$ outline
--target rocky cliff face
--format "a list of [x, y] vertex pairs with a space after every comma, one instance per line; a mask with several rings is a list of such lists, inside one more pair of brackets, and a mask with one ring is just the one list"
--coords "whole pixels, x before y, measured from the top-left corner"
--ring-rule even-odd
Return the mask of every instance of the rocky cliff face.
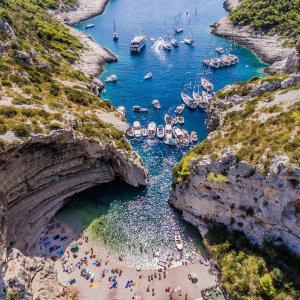
[[146, 184], [146, 173], [138, 157], [133, 152], [129, 158], [126, 154], [110, 146], [102, 145], [97, 142], [83, 139], [76, 140], [70, 131], [63, 131], [47, 137], [37, 137], [30, 141], [0, 154], [0, 189], [6, 195], [7, 201], [6, 213], [7, 217], [7, 233], [6, 240], [9, 248], [17, 248], [26, 254], [34, 243], [39, 233], [51, 218], [68, 200], [72, 195], [93, 186], [111, 181], [118, 177], [134, 186]]
[[[206, 221], [223, 223], [231, 229], [243, 231], [248, 236], [250, 240], [261, 245], [265, 237], [278, 242], [283, 241], [294, 251], [300, 254], [300, 179], [300, 168], [293, 176], [284, 167], [284, 163], [279, 160], [277, 164], [269, 174], [264, 175], [245, 162], [236, 160], [233, 152], [229, 149], [219, 161], [206, 160], [202, 161], [192, 160], [190, 164], [191, 173], [190, 180], [182, 184], [176, 184], [174, 188], [170, 193], [170, 203], [183, 212], [183, 218], [199, 228], [200, 232], [205, 233]], [[209, 177], [211, 173], [226, 176], [226, 182], [219, 182]]]
[[[206, 233], [208, 224], [212, 222], [224, 223], [229, 229], [243, 231], [249, 238], [253, 242], [261, 245], [266, 238], [278, 243], [283, 242], [293, 251], [300, 254], [300, 168], [297, 141], [300, 135], [299, 109], [300, 94], [299, 83], [300, 79], [299, 75], [292, 75], [263, 80], [253, 80], [248, 83], [230, 86], [225, 88], [216, 95], [222, 98], [218, 98], [209, 106], [207, 124], [210, 133], [207, 139], [190, 152], [174, 170], [174, 179], [169, 200], [172, 205], [183, 212], [183, 218], [197, 227], [202, 235]], [[281, 144], [291, 142], [289, 148]], [[291, 131], [284, 131], [287, 127]]]
[[[145, 185], [147, 181], [147, 175], [138, 156], [134, 152], [122, 151], [113, 146], [86, 139], [76, 139], [71, 131], [63, 130], [48, 136], [36, 137], [4, 152], [0, 153], [0, 191], [6, 196], [0, 198], [0, 207], [1, 229], [0, 233], [1, 245], [0, 251], [2, 266], [2, 274], [7, 269], [6, 278], [18, 277], [24, 284], [26, 291], [45, 300], [42, 295], [51, 295], [51, 289], [58, 289], [55, 272], [51, 261], [40, 259], [40, 260], [23, 256], [30, 254], [30, 250], [40, 233], [55, 213], [67, 203], [72, 195], [96, 185], [102, 184], [114, 180], [117, 176], [133, 186]], [[7, 259], [7, 252], [12, 253]]]

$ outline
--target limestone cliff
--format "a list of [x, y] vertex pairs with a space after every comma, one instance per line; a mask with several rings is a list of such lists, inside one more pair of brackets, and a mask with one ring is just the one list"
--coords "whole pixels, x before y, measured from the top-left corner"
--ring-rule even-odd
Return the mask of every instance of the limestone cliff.
[[[99, 62], [103, 66], [108, 59], [105, 53], [92, 54], [100, 49], [88, 39], [86, 41], [78, 40], [67, 27], [60, 23], [48, 13], [49, 7], [62, 1], [37, 2], [33, 0], [5, 1], [0, 3], [0, 174], [0, 299], [4, 299], [2, 282], [5, 277], [4, 287], [19, 294], [21, 299], [55, 299], [55, 291], [60, 291], [52, 261], [30, 256], [30, 251], [42, 230], [54, 214], [68, 202], [71, 196], [90, 187], [111, 181], [118, 177], [134, 186], [147, 184], [147, 174], [138, 155], [134, 152], [125, 137], [125, 131], [128, 126], [126, 120], [119, 115], [109, 100], [99, 99], [101, 82], [91, 76], [99, 73]], [[91, 60], [80, 61], [86, 52]]]
[[194, 148], [174, 169], [174, 180], [170, 194], [170, 203], [183, 212], [184, 219], [198, 227], [202, 235], [206, 233], [207, 224], [214, 222], [224, 223], [231, 229], [243, 231], [253, 243], [262, 244], [265, 238], [278, 243], [284, 242], [293, 252], [300, 253], [300, 158], [299, 154], [300, 122], [299, 117], [300, 91], [298, 75], [271, 78], [255, 79], [247, 83], [227, 87], [218, 93], [218, 98], [209, 106], [207, 123], [211, 132], [206, 140]]
[[[49, 136], [36, 137], [23, 144], [19, 145], [4, 152], [0, 153], [0, 189], [5, 196], [6, 200], [2, 202], [3, 221], [1, 231], [1, 239], [5, 242], [1, 246], [7, 244], [7, 248], [0, 249], [4, 263], [8, 259], [6, 278], [12, 278], [16, 277], [23, 282], [28, 293], [45, 300], [50, 295], [54, 295], [53, 291], [59, 291], [53, 264], [50, 260], [31, 258], [23, 255], [30, 255], [30, 249], [36, 241], [40, 233], [55, 213], [69, 201], [71, 196], [90, 187], [111, 181], [118, 177], [134, 186], [143, 185], [147, 183], [146, 173], [137, 154], [120, 150], [115, 147], [92, 140], [75, 138], [72, 131], [64, 131], [56, 132]], [[11, 255], [6, 259], [6, 249]]]

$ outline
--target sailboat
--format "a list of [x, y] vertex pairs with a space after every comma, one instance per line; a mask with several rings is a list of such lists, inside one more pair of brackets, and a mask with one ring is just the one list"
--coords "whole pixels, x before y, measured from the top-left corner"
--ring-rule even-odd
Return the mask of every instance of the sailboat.
[[198, 1], [196, 0], [196, 4], [195, 13], [194, 11], [195, 17], [198, 13]]
[[[184, 39], [185, 44], [186, 44], [193, 47], [194, 45], [195, 47], [195, 41], [193, 40], [193, 36], [192, 31], [190, 27], [191, 26], [189, 26], [188, 33], [186, 37]], [[189, 25], [190, 25], [190, 19], [189, 21]]]
[[179, 13], [177, 21], [175, 16], [175, 27], [174, 31], [175, 35], [183, 32], [183, 30], [182, 23], [181, 18]]
[[167, 33], [166, 28], [166, 18], [165, 21], [165, 30], [166, 40], [163, 40], [163, 41], [162, 45], [165, 50], [170, 51], [172, 49], [172, 45], [169, 40], [169, 33]]
[[114, 41], [118, 40], [119, 37], [117, 31], [116, 30], [116, 26], [115, 21], [113, 22], [114, 26], [113, 40], [116, 40]]
[[207, 109], [208, 101], [209, 100], [205, 99], [201, 96], [200, 87], [201, 85], [199, 79], [200, 74], [197, 74], [196, 77], [193, 92], [193, 97], [195, 101], [198, 105], [198, 107], [204, 111]]

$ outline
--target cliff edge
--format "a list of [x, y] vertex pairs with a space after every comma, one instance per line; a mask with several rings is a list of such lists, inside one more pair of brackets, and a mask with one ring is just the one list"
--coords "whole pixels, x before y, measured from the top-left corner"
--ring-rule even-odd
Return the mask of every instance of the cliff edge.
[[217, 97], [211, 104], [208, 110], [207, 126], [211, 132], [205, 140], [188, 153], [174, 169], [174, 180], [169, 199], [170, 203], [183, 212], [183, 218], [199, 228], [200, 232], [205, 235], [209, 222], [223, 223], [231, 230], [243, 231], [252, 242], [261, 245], [265, 239], [278, 244], [284, 243], [295, 253], [300, 253], [300, 233], [299, 229], [300, 219], [300, 155], [299, 151], [300, 123], [299, 115], [300, 111], [300, 75], [290, 75], [268, 77], [264, 79], [255, 78], [246, 83], [239, 83], [225, 88], [217, 93]]

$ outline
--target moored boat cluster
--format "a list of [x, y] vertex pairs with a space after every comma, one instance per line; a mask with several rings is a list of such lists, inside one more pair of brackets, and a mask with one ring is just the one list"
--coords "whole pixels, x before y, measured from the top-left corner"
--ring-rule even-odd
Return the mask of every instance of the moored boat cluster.
[[[175, 110], [173, 115], [165, 114], [164, 119], [165, 125], [158, 125], [154, 122], [150, 122], [147, 126], [141, 126], [140, 121], [134, 121], [133, 126], [128, 128], [126, 132], [127, 136], [131, 138], [142, 138], [155, 139], [156, 137], [161, 140], [163, 140], [166, 145], [173, 146], [179, 145], [180, 146], [188, 145], [193, 142], [193, 143], [197, 143], [198, 139], [196, 131], [192, 131], [190, 134], [187, 130], [180, 128], [185, 122], [184, 118], [181, 114], [185, 108], [185, 104], [180, 104]], [[147, 108], [143, 108], [139, 106], [135, 106], [131, 109], [136, 112], [146, 112], [149, 110]], [[156, 99], [152, 101], [152, 103], [155, 109], [160, 109], [160, 102]], [[116, 109], [125, 117], [125, 106], [120, 106]]]

